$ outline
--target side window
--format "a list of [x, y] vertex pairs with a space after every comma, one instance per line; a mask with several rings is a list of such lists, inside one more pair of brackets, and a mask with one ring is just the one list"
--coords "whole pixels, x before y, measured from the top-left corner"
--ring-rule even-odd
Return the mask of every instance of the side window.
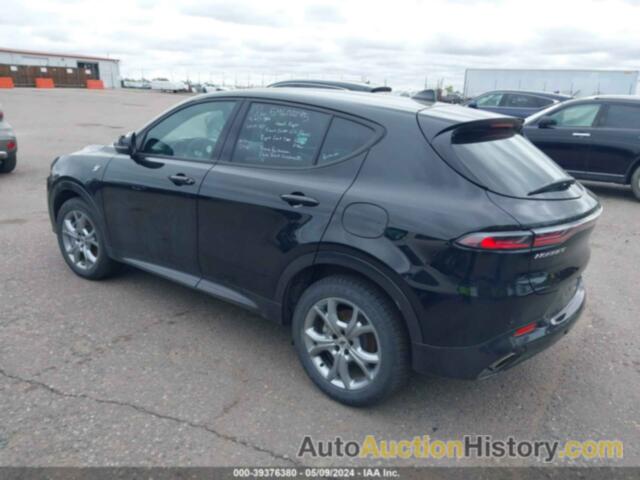
[[550, 115], [550, 117], [556, 120], [556, 125], [562, 127], [592, 127], [601, 105], [592, 103], [571, 106], [564, 108]]
[[332, 121], [321, 151], [318, 160], [318, 164], [325, 164], [344, 157], [359, 149], [371, 140], [374, 134], [374, 130], [361, 124], [340, 118], [336, 117]]
[[231, 162], [273, 166], [303, 167], [312, 165], [324, 138], [331, 116], [327, 114], [290, 106], [258, 103], [253, 103], [250, 107], [239, 135]]
[[515, 94], [506, 94], [506, 101], [502, 103], [507, 107], [526, 108], [540, 108], [551, 103], [551, 100], [546, 100], [542, 98], [534, 96], [529, 95]]
[[554, 100], [546, 98], [540, 97], [536, 97], [538, 104], [537, 106], [540, 108], [549, 106], [554, 103]]
[[604, 127], [627, 129], [640, 129], [640, 107], [636, 106], [620, 104], [609, 104], [608, 108], [600, 125]]
[[233, 110], [235, 102], [231, 101], [221, 101], [196, 104], [182, 109], [166, 118], [153, 127], [147, 132], [141, 152], [153, 155], [159, 155], [198, 160], [207, 160], [211, 158], [221, 133]]
[[494, 94], [489, 94], [482, 96], [477, 99], [476, 104], [480, 107], [492, 107], [499, 106], [501, 100], [504, 94], [498, 93], [492, 93]]

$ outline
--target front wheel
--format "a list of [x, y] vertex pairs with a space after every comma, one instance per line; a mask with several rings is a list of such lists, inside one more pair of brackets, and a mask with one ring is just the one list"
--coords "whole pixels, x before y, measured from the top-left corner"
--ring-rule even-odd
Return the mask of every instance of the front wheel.
[[57, 218], [58, 243], [64, 259], [70, 268], [78, 275], [84, 278], [96, 280], [106, 277], [116, 270], [117, 264], [107, 255], [104, 244], [104, 238], [94, 213], [87, 203], [78, 198], [72, 198], [64, 203], [60, 209]]
[[640, 200], [640, 166], [638, 166], [632, 176], [631, 181], [631, 187], [636, 199]]
[[313, 381], [325, 394], [342, 403], [354, 406], [369, 405], [380, 401], [399, 389], [406, 382], [410, 371], [409, 342], [405, 327], [395, 307], [377, 288], [355, 277], [337, 275], [325, 278], [313, 284], [304, 292], [295, 309], [292, 328], [296, 350], [306, 372]]

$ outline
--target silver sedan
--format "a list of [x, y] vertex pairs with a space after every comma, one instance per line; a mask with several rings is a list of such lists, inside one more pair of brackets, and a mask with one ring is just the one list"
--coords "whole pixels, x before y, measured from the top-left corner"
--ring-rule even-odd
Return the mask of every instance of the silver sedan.
[[4, 113], [0, 104], [0, 173], [8, 173], [15, 169], [17, 157], [17, 142], [14, 131], [9, 123], [4, 118]]

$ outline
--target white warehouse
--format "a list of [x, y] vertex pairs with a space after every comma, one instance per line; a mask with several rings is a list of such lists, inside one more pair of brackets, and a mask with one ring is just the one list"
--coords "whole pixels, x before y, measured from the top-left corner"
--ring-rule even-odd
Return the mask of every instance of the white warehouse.
[[11, 77], [16, 87], [34, 87], [36, 78], [51, 78], [56, 87], [86, 87], [86, 80], [102, 80], [105, 88], [119, 88], [121, 85], [118, 59], [93, 56], [10, 49], [0, 48], [0, 77]]

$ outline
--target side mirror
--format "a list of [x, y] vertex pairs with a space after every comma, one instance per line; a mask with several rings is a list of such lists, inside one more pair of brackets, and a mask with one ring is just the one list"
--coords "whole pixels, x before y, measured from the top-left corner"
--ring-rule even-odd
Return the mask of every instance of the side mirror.
[[469, 108], [473, 108], [476, 109], [478, 106], [476, 101], [475, 100], [471, 100], [467, 105]]
[[137, 153], [136, 136], [136, 132], [131, 132], [127, 134], [120, 136], [114, 144], [115, 150], [120, 154], [128, 155], [135, 159]]
[[549, 116], [543, 116], [538, 122], [538, 128], [550, 128], [556, 125], [557, 125], [557, 121]]

